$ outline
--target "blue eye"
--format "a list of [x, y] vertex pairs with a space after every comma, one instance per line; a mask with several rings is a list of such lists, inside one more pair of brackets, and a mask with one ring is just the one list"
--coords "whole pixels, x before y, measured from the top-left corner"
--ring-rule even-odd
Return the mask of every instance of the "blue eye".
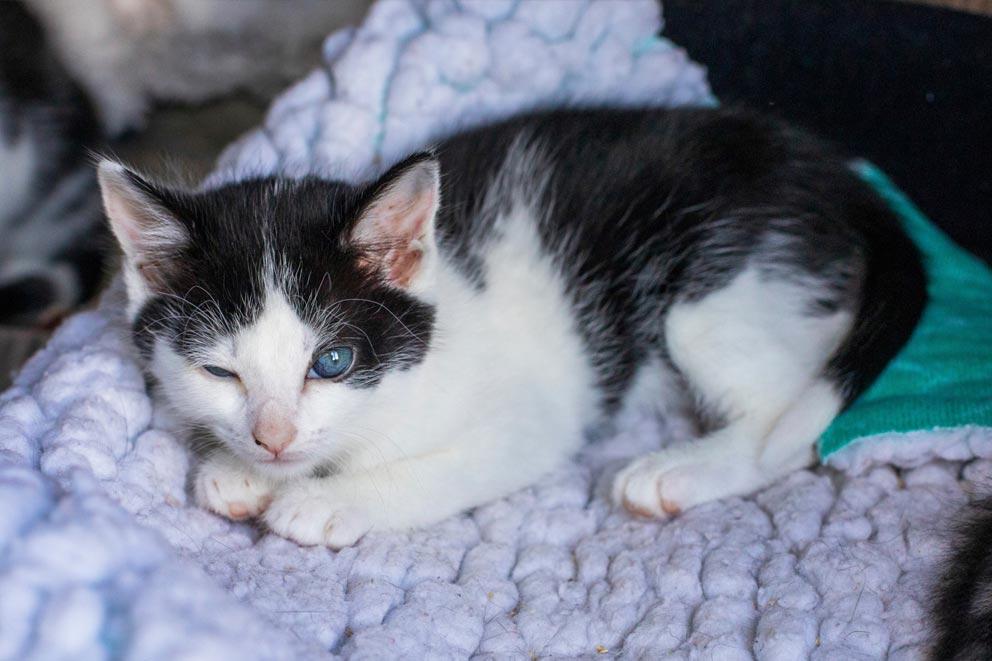
[[234, 372], [212, 365], [204, 365], [203, 369], [209, 373], [217, 377], [224, 378], [236, 378], [237, 376]]
[[354, 351], [348, 347], [341, 346], [332, 348], [318, 356], [306, 375], [308, 379], [332, 379], [344, 375], [350, 368], [354, 361]]

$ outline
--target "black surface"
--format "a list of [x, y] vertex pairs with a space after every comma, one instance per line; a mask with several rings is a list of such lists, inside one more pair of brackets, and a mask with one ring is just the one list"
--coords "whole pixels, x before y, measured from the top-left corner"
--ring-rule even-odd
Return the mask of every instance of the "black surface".
[[739, 102], [771, 110], [843, 145], [853, 155], [864, 156], [879, 165], [914, 199], [918, 206], [960, 243], [992, 263], [992, 18], [901, 2], [778, 0], [665, 0], [665, 36], [684, 47], [693, 58], [707, 66], [712, 89], [723, 102]]

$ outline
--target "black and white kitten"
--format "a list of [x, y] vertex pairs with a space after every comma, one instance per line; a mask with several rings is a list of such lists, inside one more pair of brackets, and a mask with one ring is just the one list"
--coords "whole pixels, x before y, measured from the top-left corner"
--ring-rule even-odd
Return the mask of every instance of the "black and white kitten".
[[202, 505], [229, 518], [260, 516], [273, 531], [304, 544], [349, 545], [369, 531], [425, 525], [531, 484], [579, 448], [588, 432], [630, 406], [663, 404], [665, 385], [676, 381], [711, 422], [703, 437], [642, 457], [615, 476], [613, 498], [633, 513], [663, 517], [707, 501], [752, 491], [814, 461], [814, 443], [833, 417], [867, 386], [910, 336], [926, 298], [919, 254], [888, 209], [842, 160], [809, 136], [763, 118], [730, 110], [569, 110], [532, 114], [454, 136], [361, 185], [315, 179], [258, 179], [193, 193], [156, 186], [109, 160], [98, 168], [106, 210], [123, 251], [134, 339], [163, 397], [183, 419], [214, 434], [221, 446], [196, 469], [195, 496]]
[[0, 2], [0, 194], [0, 323], [40, 325], [91, 295], [101, 279], [104, 228], [99, 191], [87, 149], [101, 134], [92, 107], [47, 44], [40, 26], [18, 1]]

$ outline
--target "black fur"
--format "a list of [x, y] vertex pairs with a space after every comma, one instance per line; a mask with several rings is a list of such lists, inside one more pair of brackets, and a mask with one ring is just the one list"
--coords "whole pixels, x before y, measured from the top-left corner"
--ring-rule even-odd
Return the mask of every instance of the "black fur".
[[[615, 410], [640, 367], [652, 355], [664, 358], [663, 323], [668, 307], [678, 301], [695, 300], [722, 286], [748, 265], [811, 286], [810, 316], [824, 315], [847, 308], [856, 314], [853, 334], [830, 362], [828, 371], [850, 404], [910, 336], [927, 297], [919, 255], [893, 215], [841, 157], [810, 136], [765, 118], [730, 109], [603, 110], [539, 112], [454, 136], [435, 147], [443, 179], [437, 227], [441, 249], [477, 287], [485, 289], [484, 248], [501, 230], [496, 220], [520, 195], [531, 200], [539, 213], [538, 238], [561, 270], [601, 385], [604, 412]], [[403, 162], [377, 182], [359, 186], [310, 179], [294, 182], [272, 179], [247, 181], [196, 194], [162, 191], [141, 183], [145, 191], [178, 218], [191, 238], [170, 257], [166, 291], [147, 305], [135, 325], [139, 344], [147, 353], [152, 336], [165, 330], [179, 351], [193, 355], [197, 342], [250, 321], [257, 314], [263, 286], [259, 269], [268, 250], [279, 268], [297, 273], [289, 294], [303, 316], [336, 305], [366, 336], [353, 338], [361, 350], [363, 383], [374, 383], [383, 369], [411, 364], [428, 349], [434, 313], [429, 305], [381, 283], [357, 265], [359, 255], [346, 239], [360, 211], [384, 185], [428, 154]]]
[[992, 498], [986, 498], [965, 509], [954, 531], [953, 554], [947, 559], [935, 593], [932, 615], [935, 633], [935, 641], [930, 657], [936, 661], [985, 661], [992, 658], [992, 544]]
[[[340, 238], [347, 235], [361, 208], [371, 199], [377, 187], [357, 188], [310, 179], [292, 183], [273, 179], [243, 181], [205, 193], [192, 194], [157, 189], [135, 177], [135, 182], [179, 222], [189, 239], [176, 247], [164, 267], [164, 285], [141, 311], [134, 325], [137, 346], [148, 356], [155, 336], [165, 336], [179, 352], [192, 360], [202, 344], [251, 323], [261, 311], [267, 281], [262, 266], [268, 259], [276, 273], [292, 273], [294, 277], [283, 281], [288, 299], [302, 318], [314, 320], [319, 330], [323, 326], [328, 344], [343, 341], [357, 348], [356, 366], [344, 380], [361, 388], [376, 384], [385, 370], [409, 367], [422, 358], [431, 339], [433, 307], [384, 284], [356, 264], [357, 250]], [[328, 310], [351, 324], [342, 332], [323, 313]]]
[[[592, 354], [597, 356], [607, 409], [617, 406], [644, 357], [663, 346], [660, 324], [668, 305], [677, 300], [698, 298], [728, 282], [751, 258], [789, 277], [813, 277], [825, 286], [824, 296], [810, 314], [830, 313], [840, 307], [857, 306], [855, 333], [830, 362], [830, 374], [839, 384], [848, 404], [872, 381], [910, 336], [926, 301], [925, 282], [918, 252], [890, 211], [837, 154], [812, 136], [742, 110], [568, 110], [530, 115], [463, 134], [441, 144], [439, 151], [445, 181], [441, 227], [453, 252], [474, 273], [478, 248], [491, 230], [493, 211], [481, 194], [498, 175], [515, 140], [535, 148], [550, 174], [542, 207], [550, 210], [541, 227], [542, 239], [564, 267]], [[787, 238], [787, 245], [774, 252], [761, 252], [761, 240], [771, 234]]]
[[3, 133], [8, 139], [18, 137], [28, 124], [38, 121], [30, 115], [46, 113], [46, 132], [37, 137], [46, 141], [45, 151], [48, 158], [39, 165], [41, 177], [52, 177], [88, 160], [80, 145], [90, 144], [101, 135], [93, 108], [79, 86], [73, 81], [49, 44], [39, 23], [18, 0], [0, 2], [0, 35], [4, 44], [0, 51], [0, 96], [4, 110], [0, 118]]
[[[41, 27], [20, 2], [9, 0], [0, 5], [0, 149], [10, 148], [22, 141], [29, 143], [35, 156], [30, 173], [0, 171], [0, 190], [8, 203], [0, 206], [0, 234], [5, 239], [0, 248], [0, 323], [36, 324], [55, 308], [63, 310], [90, 297], [102, 280], [102, 254], [106, 247], [98, 189], [86, 149], [96, 144], [102, 134], [92, 107], [47, 43]], [[13, 190], [14, 183], [26, 180], [26, 190]], [[23, 198], [26, 203], [14, 209], [9, 201]], [[5, 273], [5, 266], [16, 261], [18, 268]]]

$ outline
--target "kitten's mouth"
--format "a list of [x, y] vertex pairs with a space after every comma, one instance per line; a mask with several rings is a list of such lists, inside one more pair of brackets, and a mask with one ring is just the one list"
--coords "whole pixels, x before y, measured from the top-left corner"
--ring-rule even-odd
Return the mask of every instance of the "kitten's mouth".
[[301, 463], [302, 459], [303, 458], [290, 455], [282, 455], [278, 457], [271, 457], [260, 459], [259, 458], [258, 463], [274, 466], [292, 466]]
[[262, 470], [279, 474], [300, 472], [310, 469], [310, 462], [300, 455], [287, 454], [276, 457], [270, 457], [256, 460], [256, 463]]

